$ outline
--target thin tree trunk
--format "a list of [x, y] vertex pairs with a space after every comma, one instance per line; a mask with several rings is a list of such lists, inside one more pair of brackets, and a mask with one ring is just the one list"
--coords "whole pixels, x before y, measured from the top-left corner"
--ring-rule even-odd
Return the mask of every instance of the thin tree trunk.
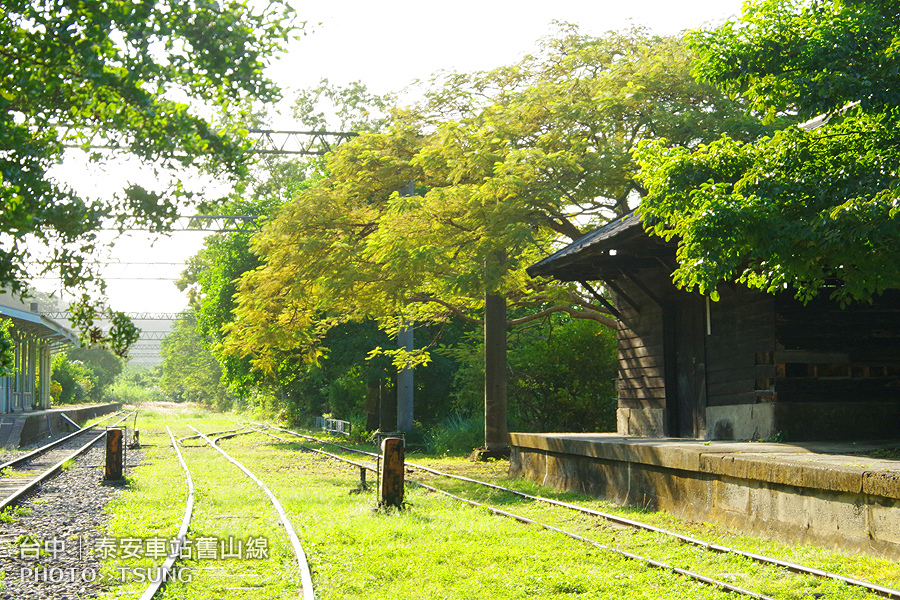
[[379, 428], [379, 413], [380, 405], [379, 400], [381, 381], [376, 377], [369, 377], [366, 383], [367, 388], [365, 404], [366, 418], [366, 431], [374, 431]]
[[509, 439], [507, 423], [507, 343], [506, 299], [502, 294], [486, 293], [485, 298], [484, 350], [485, 354], [485, 449], [489, 451], [502, 451], [509, 447]]
[[397, 407], [396, 376], [391, 378], [390, 385], [382, 388], [380, 408], [379, 429], [382, 432], [387, 432], [396, 431]]

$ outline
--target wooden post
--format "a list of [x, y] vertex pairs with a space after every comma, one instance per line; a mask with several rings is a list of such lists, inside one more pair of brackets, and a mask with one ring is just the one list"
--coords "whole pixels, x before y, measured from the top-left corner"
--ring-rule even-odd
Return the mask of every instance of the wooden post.
[[400, 508], [403, 502], [404, 488], [405, 462], [403, 440], [399, 438], [385, 438], [382, 443], [382, 450], [381, 501], [382, 506], [393, 506]]
[[106, 462], [105, 475], [104, 479], [109, 480], [122, 480], [124, 468], [123, 463], [124, 454], [123, 447], [123, 430], [120, 428], [112, 428], [107, 430], [106, 441]]

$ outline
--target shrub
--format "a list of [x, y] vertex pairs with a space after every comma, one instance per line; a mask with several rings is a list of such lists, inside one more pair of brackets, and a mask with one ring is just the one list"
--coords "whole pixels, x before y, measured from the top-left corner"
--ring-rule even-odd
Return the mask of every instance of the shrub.
[[456, 455], [467, 454], [484, 443], [484, 422], [483, 417], [466, 417], [456, 413], [444, 419], [439, 425], [432, 428], [424, 441], [427, 451], [432, 454], [443, 455]]
[[164, 401], [168, 400], [165, 392], [155, 385], [149, 387], [141, 385], [133, 381], [123, 380], [119, 380], [109, 387], [107, 393], [107, 399], [113, 401], [131, 405], [147, 402], [160, 401]]

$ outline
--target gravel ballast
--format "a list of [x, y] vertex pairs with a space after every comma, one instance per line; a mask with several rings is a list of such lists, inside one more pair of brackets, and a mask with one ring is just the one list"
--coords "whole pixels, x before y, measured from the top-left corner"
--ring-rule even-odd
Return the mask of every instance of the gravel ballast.
[[[95, 447], [77, 459], [76, 466], [59, 474], [43, 485], [38, 493], [20, 504], [28, 513], [15, 517], [12, 523], [0, 523], [0, 567], [4, 574], [0, 599], [21, 600], [53, 599], [70, 600], [95, 597], [107, 584], [100, 577], [101, 560], [93, 554], [98, 542], [103, 537], [101, 529], [108, 519], [103, 507], [121, 492], [122, 487], [102, 483], [105, 453], [102, 439]], [[126, 466], [130, 467], [142, 462], [141, 450], [128, 450], [126, 454]]]

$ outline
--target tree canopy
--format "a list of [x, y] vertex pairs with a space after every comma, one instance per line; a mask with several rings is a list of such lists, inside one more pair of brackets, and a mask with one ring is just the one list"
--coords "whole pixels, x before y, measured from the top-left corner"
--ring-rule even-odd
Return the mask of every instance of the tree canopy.
[[[252, 248], [264, 264], [242, 277], [225, 352], [249, 360], [255, 369], [272, 373], [291, 360], [318, 360], [322, 351], [321, 341], [335, 325], [352, 320], [375, 319], [392, 336], [412, 323], [439, 322], [454, 316], [485, 327], [485, 448], [496, 451], [506, 446], [507, 328], [562, 313], [614, 327], [615, 321], [583, 286], [529, 278], [525, 268], [589, 229], [625, 212], [645, 191], [635, 177], [637, 168], [630, 154], [640, 140], [664, 134], [691, 148], [726, 131], [738, 139], [755, 139], [765, 130], [757, 118], [745, 116], [745, 107], [690, 76], [692, 56], [680, 39], [652, 37], [641, 29], [590, 38], [571, 26], [561, 26], [558, 34], [543, 40], [538, 52], [515, 64], [484, 73], [440, 73], [424, 90], [425, 101], [412, 107], [394, 108], [383, 130], [363, 133], [330, 153], [323, 173], [276, 214], [253, 239]], [[377, 348], [372, 352], [391, 355], [397, 367], [428, 363], [427, 347], [411, 353], [404, 348]]]
[[642, 182], [649, 192], [638, 209], [657, 234], [679, 240], [676, 284], [714, 296], [719, 281], [738, 281], [767, 292], [790, 290], [805, 301], [825, 290], [840, 303], [870, 299], [886, 289], [900, 287], [900, 193], [898, 189], [900, 150], [896, 142], [900, 116], [900, 7], [896, 2], [756, 0], [746, 3], [741, 19], [712, 31], [693, 32], [688, 42], [700, 58], [696, 71], [700, 78], [735, 96], [745, 98], [753, 108], [773, 118], [789, 113], [803, 120], [820, 117], [804, 126], [790, 126], [759, 142], [749, 143], [726, 136], [695, 149], [679, 147], [673, 140], [645, 142], [638, 151]]
[[[223, 383], [237, 396], [245, 396], [251, 387], [261, 382], [260, 374], [252, 372], [249, 362], [239, 357], [223, 355], [221, 350], [225, 337], [226, 326], [233, 321], [234, 297], [237, 288], [236, 283], [242, 274], [259, 266], [259, 258], [250, 251], [250, 231], [217, 233], [207, 236], [204, 241], [204, 248], [188, 260], [187, 267], [176, 284], [180, 290], [187, 291], [196, 319], [196, 333], [221, 366]], [[288, 190], [293, 190], [305, 177], [304, 168], [293, 161], [274, 161], [268, 165], [271, 169], [264, 179], [254, 182], [253, 191], [260, 196], [252, 199], [237, 199], [225, 206], [223, 212], [238, 214], [253, 214], [262, 219], [285, 201], [280, 197]]]
[[172, 400], [196, 402], [214, 407], [221, 410], [230, 409], [232, 398], [221, 380], [221, 367], [207, 347], [207, 342], [198, 330], [196, 316], [192, 313], [187, 313], [185, 317], [175, 322], [172, 332], [161, 343], [160, 354], [163, 359], [159, 384]]
[[[104, 288], [86, 259], [97, 246], [100, 225], [136, 224], [163, 229], [177, 216], [178, 202], [187, 196], [177, 176], [166, 189], [150, 190], [132, 185], [111, 199], [85, 198], [48, 174], [70, 146], [81, 147], [96, 164], [128, 155], [156, 168], [160, 181], [166, 181], [163, 171], [178, 173], [189, 167], [208, 168], [239, 178], [245, 173], [248, 143], [239, 129], [226, 127], [228, 113], [253, 100], [269, 101], [278, 97], [278, 88], [263, 75], [263, 68], [298, 28], [291, 7], [282, 0], [252, 6], [240, 1], [178, 0], [88, 2], [69, 0], [15, 0], [4, 3], [0, 20], [0, 258], [0, 287], [23, 292], [23, 281], [36, 274], [27, 264], [37, 262], [40, 274], [57, 273], [66, 288], [94, 293]], [[85, 310], [94, 306], [93, 301], [85, 301]]]
[[[557, 35], [544, 40], [539, 52], [515, 64], [486, 73], [439, 75], [431, 84], [421, 105], [394, 110], [388, 126], [381, 132], [364, 133], [331, 153], [323, 177], [303, 190], [254, 237], [253, 249], [265, 263], [241, 279], [231, 352], [251, 356], [258, 369], [271, 369], [280, 361], [279, 353], [305, 347], [315, 359], [316, 342], [333, 323], [352, 318], [377, 317], [387, 331], [396, 331], [407, 321], [435, 321], [452, 314], [480, 323], [485, 293], [502, 294], [513, 308], [512, 325], [560, 311], [612, 325], [615, 321], [579, 287], [531, 280], [523, 269], [553, 251], [559, 239], [573, 240], [597, 224], [623, 213], [643, 191], [630, 153], [641, 139], [665, 135], [691, 148], [726, 131], [736, 139], [755, 139], [765, 130], [756, 118], [745, 116], [745, 107], [690, 76], [692, 56], [678, 39], [652, 37], [640, 30], [590, 37], [564, 26]], [[398, 352], [399, 362], [410, 358]]]
[[80, 363], [92, 371], [94, 386], [90, 391], [89, 397], [94, 401], [102, 401], [108, 389], [115, 381], [124, 368], [124, 361], [108, 350], [99, 348], [72, 348], [66, 351], [67, 361]]
[[56, 403], [64, 404], [88, 400], [99, 403], [104, 400], [115, 380], [122, 371], [124, 366], [122, 359], [105, 349], [95, 348], [73, 348], [64, 353], [57, 354], [53, 358], [51, 366], [51, 395]]

